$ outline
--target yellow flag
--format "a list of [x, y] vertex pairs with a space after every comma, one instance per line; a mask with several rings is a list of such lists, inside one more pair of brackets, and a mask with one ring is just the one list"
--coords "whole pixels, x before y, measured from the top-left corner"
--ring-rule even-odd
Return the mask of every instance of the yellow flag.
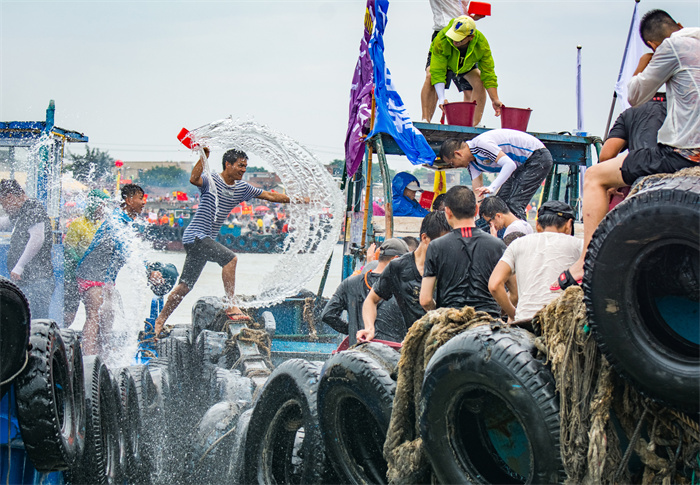
[[446, 175], [444, 170], [436, 170], [434, 177], [434, 187], [433, 185], [434, 198], [441, 194], [445, 194], [447, 189], [446, 186]]

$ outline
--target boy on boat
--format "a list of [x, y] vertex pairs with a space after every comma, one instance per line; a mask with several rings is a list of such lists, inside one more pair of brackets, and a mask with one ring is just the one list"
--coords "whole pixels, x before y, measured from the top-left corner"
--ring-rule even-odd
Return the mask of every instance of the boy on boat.
[[[111, 331], [113, 319], [113, 309], [112, 305], [115, 294], [115, 283], [118, 273], [126, 263], [133, 250], [133, 240], [135, 236], [130, 227], [134, 220], [141, 212], [145, 204], [143, 188], [134, 184], [126, 184], [121, 189], [122, 204], [101, 224], [88, 248], [79, 262], [76, 272], [76, 279], [86, 310], [86, 319], [83, 329], [83, 354], [88, 355], [100, 354]], [[159, 284], [163, 278], [159, 271], [151, 271], [148, 278], [152, 284]]]
[[578, 261], [559, 276], [558, 283], [562, 289], [579, 283], [583, 279], [585, 254], [596, 228], [608, 212], [608, 190], [633, 184], [638, 178], [657, 173], [672, 173], [687, 167], [697, 167], [700, 162], [700, 28], [684, 28], [663, 10], [651, 10], [640, 21], [640, 36], [654, 53], [642, 55], [634, 76], [628, 86], [628, 101], [633, 106], [639, 106], [652, 98], [661, 86], [666, 85], [667, 101], [667, 113], [655, 146], [638, 148], [591, 167], [586, 171], [583, 190], [584, 251]]
[[515, 216], [501, 198], [497, 196], [492, 196], [485, 199], [481, 204], [479, 208], [479, 215], [485, 222], [491, 226], [491, 232], [493, 236], [502, 231], [501, 239], [505, 239], [505, 237], [512, 233], [519, 232], [526, 235], [534, 232], [531, 225], [526, 221]]
[[503, 105], [499, 98], [497, 90], [498, 83], [493, 59], [489, 45], [484, 35], [475, 28], [475, 22], [472, 17], [465, 15], [452, 19], [447, 26], [438, 33], [432, 42], [430, 49], [430, 78], [438, 97], [438, 106], [442, 109], [445, 103], [445, 89], [447, 81], [454, 80], [461, 91], [468, 89], [466, 84], [459, 84], [466, 80], [473, 90], [473, 98], [476, 103], [473, 121], [474, 126], [479, 124], [483, 115], [487, 93], [491, 100], [496, 116], [500, 116], [500, 112]]
[[[248, 320], [249, 318], [234, 304], [235, 276], [237, 257], [235, 253], [217, 241], [220, 228], [233, 208], [242, 202], [255, 198], [261, 199], [276, 203], [290, 203], [289, 197], [280, 193], [267, 191], [254, 187], [241, 179], [247, 170], [248, 157], [243, 151], [232, 149], [224, 153], [222, 160], [223, 171], [219, 173], [211, 173], [209, 177], [203, 177], [204, 157], [200, 158], [193, 168], [190, 177], [190, 183], [198, 187], [201, 193], [199, 207], [183, 234], [182, 241], [186, 252], [186, 256], [179, 282], [170, 294], [161, 312], [155, 322], [155, 334], [159, 335], [166, 321], [182, 300], [195, 285], [207, 261], [217, 262], [222, 269], [222, 278], [229, 307], [226, 312], [232, 320]], [[204, 154], [208, 159], [209, 149], [204, 147]], [[216, 188], [210, 187], [210, 181], [214, 184]]]
[[488, 282], [490, 275], [506, 249], [503, 241], [479, 229], [475, 223], [477, 208], [475, 194], [466, 186], [454, 186], [446, 193], [445, 206], [445, 216], [452, 230], [446, 235], [430, 242], [426, 252], [423, 275], [420, 292], [420, 304], [427, 312], [436, 308], [454, 308], [459, 309], [469, 305], [479, 311], [484, 311], [497, 318], [500, 317], [500, 308], [489, 291]]
[[[525, 132], [509, 129], [493, 129], [479, 135], [468, 141], [458, 138], [452, 138], [444, 141], [440, 149], [440, 156], [442, 160], [458, 168], [468, 168], [472, 179], [472, 188], [479, 198], [491, 194], [497, 194], [505, 202], [516, 217], [522, 220], [526, 219], [525, 208], [552, 168], [553, 160], [550, 152], [539, 139]], [[497, 174], [496, 178], [489, 186], [483, 186], [483, 172]]]
[[392, 261], [384, 270], [372, 288], [364, 302], [362, 309], [364, 329], [357, 331], [357, 340], [361, 342], [373, 340], [376, 331], [382, 331], [381, 322], [377, 323], [377, 309], [382, 302], [395, 298], [403, 317], [406, 333], [416, 320], [420, 319], [426, 313], [420, 304], [419, 297], [427, 249], [430, 242], [450, 232], [450, 228], [443, 211], [430, 212], [423, 220], [420, 229], [420, 243], [415, 250]]

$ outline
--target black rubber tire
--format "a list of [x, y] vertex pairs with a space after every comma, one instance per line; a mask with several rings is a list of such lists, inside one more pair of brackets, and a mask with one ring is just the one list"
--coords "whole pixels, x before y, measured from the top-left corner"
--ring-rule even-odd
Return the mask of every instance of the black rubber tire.
[[15, 381], [17, 409], [20, 430], [28, 456], [37, 470], [44, 472], [65, 470], [75, 465], [79, 455], [79, 451], [75, 433], [75, 411], [73, 391], [69, 364], [67, 360], [64, 344], [57, 326], [54, 321], [37, 319], [31, 322], [30, 350], [27, 365]]
[[253, 236], [249, 237], [249, 245], [248, 250], [251, 252], [258, 253], [262, 252], [262, 238], [263, 237], [255, 235], [257, 236]]
[[513, 328], [494, 331], [488, 326], [481, 326], [467, 331], [453, 338], [437, 351], [427, 366], [422, 388], [420, 410], [420, 430], [426, 452], [439, 481], [443, 483], [562, 483], [566, 477], [560, 455], [560, 430], [559, 403], [553, 376], [544, 363], [536, 359], [534, 335], [522, 329]]
[[250, 245], [250, 240], [248, 236], [240, 236], [235, 239], [235, 250], [238, 252], [249, 252], [251, 244]]
[[236, 425], [236, 429], [233, 433], [233, 437], [230, 455], [230, 459], [227, 478], [227, 483], [233, 485], [245, 485], [244, 476], [246, 439], [253, 410], [249, 409], [241, 414]]
[[70, 329], [61, 329], [60, 332], [63, 340], [67, 358], [69, 364], [72, 384], [74, 409], [75, 438], [77, 447], [77, 455], [76, 462], [81, 459], [85, 449], [86, 429], [87, 424], [86, 419], [86, 396], [85, 389], [83, 360], [81, 344], [79, 333]]
[[83, 458], [75, 469], [71, 471], [71, 483], [100, 484], [115, 484], [119, 479], [119, 442], [119, 432], [118, 413], [119, 405], [110, 373], [99, 356], [86, 356], [84, 360], [87, 419], [86, 447]]
[[355, 349], [372, 355], [377, 361], [382, 364], [395, 381], [395, 375], [400, 357], [400, 352], [386, 345], [375, 342], [369, 342], [358, 345]]
[[136, 396], [136, 408], [132, 403], [128, 409], [130, 413], [139, 414], [140, 424], [136, 438], [136, 452], [131, 455], [127, 469], [127, 480], [131, 483], [151, 483], [157, 475], [159, 468], [158, 462], [162, 465], [163, 456], [161, 444], [156, 440], [157, 430], [163, 426], [163, 413], [159, 406], [159, 395], [147, 366], [140, 364], [122, 368], [122, 373], [127, 372], [133, 383]]
[[340, 352], [330, 358], [323, 367], [318, 389], [318, 413], [329, 459], [339, 478], [340, 482], [349, 484], [386, 483], [387, 464], [382, 452], [391, 416], [396, 382], [392, 379], [386, 363], [359, 348]]
[[178, 400], [190, 394], [192, 381], [191, 376], [192, 363], [191, 360], [191, 347], [186, 341], [171, 336], [157, 340], [156, 349], [160, 358], [165, 358], [168, 360], [171, 390], [173, 397]]
[[0, 318], [0, 329], [2, 329], [2, 337], [0, 341], [0, 382], [8, 381], [8, 385], [2, 386], [2, 395], [8, 387], [10, 378], [19, 372], [26, 360], [30, 334], [30, 311], [28, 301], [20, 289], [7, 278], [0, 277]]
[[[594, 234], [585, 261], [584, 295], [590, 325], [601, 350], [614, 368], [645, 395], [686, 411], [698, 412], [700, 400], [700, 328], [698, 279], [700, 272], [700, 179], [693, 177], [679, 177], [653, 182], [619, 205], [605, 217]], [[672, 298], [690, 310], [683, 314], [664, 317], [658, 305], [659, 298]]]
[[183, 341], [190, 345], [192, 345], [194, 341], [193, 338], [194, 331], [193, 330], [193, 326], [190, 322], [190, 324], [178, 324], [174, 325], [172, 329], [168, 335], [168, 337], [176, 338]]
[[212, 368], [212, 374], [209, 380], [210, 384], [210, 400], [213, 404], [224, 401], [250, 404], [253, 399], [254, 382], [249, 378], [241, 376], [241, 371], [225, 369], [218, 367]]
[[221, 327], [217, 320], [222, 310], [221, 298], [211, 297], [201, 297], [195, 304], [192, 309], [192, 324], [193, 328], [192, 341], [196, 342], [202, 330], [218, 331], [215, 327]]
[[264, 385], [254, 407], [246, 438], [244, 478], [243, 482], [248, 484], [291, 483], [301, 483], [312, 484], [322, 483], [326, 469], [326, 454], [318, 419], [316, 401], [320, 364], [298, 359], [289, 359], [275, 369]]
[[274, 252], [276, 244], [274, 236], [268, 236], [270, 235], [262, 237], [261, 244], [260, 243], [261, 248], [261, 252], [267, 253], [271, 253]]
[[191, 483], [225, 483], [227, 478], [230, 459], [229, 455], [233, 444], [235, 430], [243, 407], [236, 403], [222, 401], [211, 406], [200, 420], [191, 441], [192, 453], [192, 471], [187, 481]]
[[224, 332], [216, 332], [208, 330], [203, 330], [198, 336], [195, 346], [196, 348], [195, 354], [197, 360], [196, 367], [199, 373], [203, 377], [208, 377], [211, 373], [212, 367], [230, 367], [226, 353], [226, 343], [228, 339], [228, 333]]
[[132, 368], [125, 367], [117, 370], [115, 378], [120, 408], [120, 425], [123, 437], [124, 448], [120, 455], [120, 462], [124, 477], [128, 480], [133, 480], [140, 476], [142, 468], [141, 453], [142, 437], [145, 433], [143, 426], [140, 399], [132, 373]]

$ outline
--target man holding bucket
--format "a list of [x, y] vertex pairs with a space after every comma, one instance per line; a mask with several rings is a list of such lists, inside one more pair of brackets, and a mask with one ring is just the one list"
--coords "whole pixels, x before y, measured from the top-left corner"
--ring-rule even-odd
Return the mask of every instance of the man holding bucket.
[[473, 88], [473, 99], [477, 102], [473, 120], [473, 125], [478, 125], [482, 119], [487, 93], [490, 98], [496, 116], [500, 116], [501, 108], [503, 104], [498, 97], [497, 86], [497, 80], [494, 63], [488, 42], [483, 34], [476, 29], [474, 20], [470, 16], [464, 15], [451, 20], [449, 24], [437, 34], [431, 45], [430, 76], [438, 97], [438, 105], [442, 108], [445, 103], [445, 86], [449, 71], [453, 72], [457, 82], [461, 79], [466, 79]]
[[[458, 138], [447, 139], [441, 146], [439, 156], [453, 167], [468, 167], [472, 178], [472, 187], [478, 198], [496, 193], [506, 204], [514, 215], [520, 219], [526, 220], [525, 208], [552, 168], [553, 162], [551, 154], [541, 141], [533, 136], [521, 131], [509, 129], [494, 129], [481, 134], [468, 141]], [[489, 186], [483, 186], [483, 172], [498, 174], [495, 179]]]

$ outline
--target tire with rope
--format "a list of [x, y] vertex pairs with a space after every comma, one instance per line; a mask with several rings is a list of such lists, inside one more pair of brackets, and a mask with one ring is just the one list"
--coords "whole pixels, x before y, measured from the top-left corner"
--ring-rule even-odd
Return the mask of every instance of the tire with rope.
[[698, 409], [698, 390], [700, 386], [700, 228], [700, 168], [693, 174], [683, 171], [664, 177], [649, 177], [642, 182], [641, 189], [613, 209], [602, 221], [592, 238], [585, 261], [584, 296], [590, 325], [599, 347], [613, 367], [645, 395], [674, 407], [696, 413]]
[[191, 483], [225, 483], [231, 458], [230, 452], [234, 442], [234, 435], [242, 409], [239, 403], [223, 401], [217, 403], [210, 407], [198, 423], [192, 442], [191, 461], [191, 470], [188, 478]]
[[2, 339], [0, 339], [0, 390], [3, 394], [9, 388], [8, 384], [13, 381], [27, 363], [28, 355], [28, 347], [30, 335], [30, 311], [28, 302], [25, 296], [19, 288], [7, 278], [0, 277], [0, 306], [2, 310], [0, 314], [0, 328], [2, 328]]
[[21, 434], [28, 455], [37, 470], [45, 472], [65, 470], [74, 466], [78, 460], [80, 448], [76, 438], [75, 406], [70, 367], [61, 335], [56, 323], [51, 320], [36, 319], [31, 322], [30, 350], [27, 365], [15, 381], [17, 410]]
[[[383, 447], [390, 421], [396, 384], [390, 374], [398, 363], [399, 353], [379, 343], [360, 344], [356, 349], [339, 352], [328, 360], [323, 367], [318, 390], [318, 404], [319, 418], [330, 462], [342, 483], [362, 484], [367, 483], [386, 483], [387, 465], [383, 455]], [[384, 353], [383, 349], [374, 349], [374, 347], [385, 347], [390, 352]], [[366, 351], [369, 346], [374, 352]]]
[[276, 368], [266, 382], [254, 406], [246, 438], [244, 475], [243, 483], [324, 483], [327, 469], [325, 447], [319, 424], [317, 410], [317, 389], [321, 365], [300, 359], [289, 359]]
[[566, 477], [560, 454], [560, 429], [559, 404], [553, 376], [543, 362], [537, 358], [534, 335], [520, 328], [496, 330], [485, 324], [466, 331], [454, 337], [437, 351], [426, 368], [421, 397], [420, 434], [434, 473], [441, 483], [562, 483]]

